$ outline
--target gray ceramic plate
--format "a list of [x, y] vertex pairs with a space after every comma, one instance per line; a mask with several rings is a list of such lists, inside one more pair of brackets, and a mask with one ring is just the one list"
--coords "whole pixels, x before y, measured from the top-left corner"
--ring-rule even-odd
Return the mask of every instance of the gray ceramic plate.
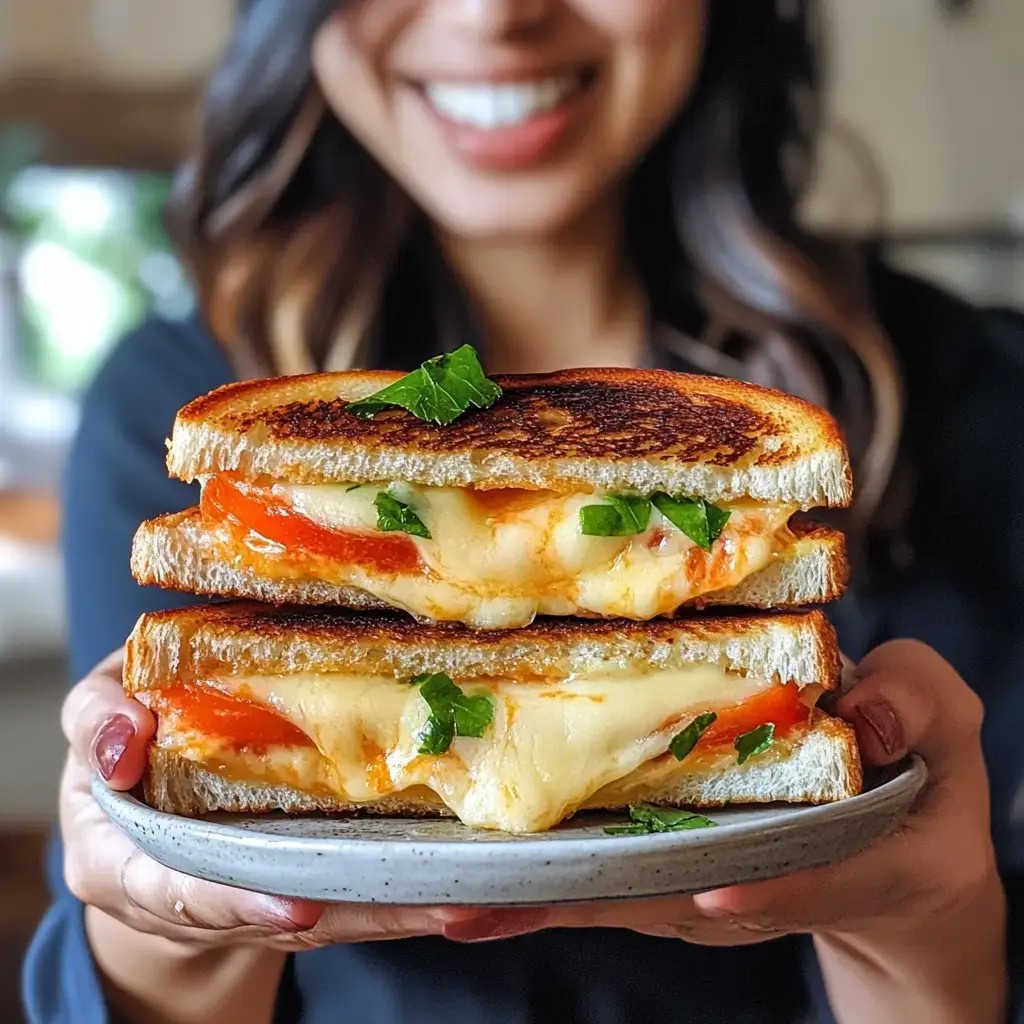
[[924, 763], [916, 758], [872, 780], [863, 795], [821, 807], [764, 807], [708, 812], [717, 828], [631, 837], [605, 835], [603, 825], [623, 822], [625, 814], [587, 814], [542, 835], [519, 836], [471, 830], [451, 820], [210, 816], [196, 820], [154, 811], [129, 795], [114, 793], [95, 780], [92, 791], [105, 811], [146, 853], [168, 866], [195, 876], [268, 893], [326, 901], [482, 905], [549, 903], [687, 893], [765, 878], [840, 860], [891, 832], [906, 813], [927, 778]]

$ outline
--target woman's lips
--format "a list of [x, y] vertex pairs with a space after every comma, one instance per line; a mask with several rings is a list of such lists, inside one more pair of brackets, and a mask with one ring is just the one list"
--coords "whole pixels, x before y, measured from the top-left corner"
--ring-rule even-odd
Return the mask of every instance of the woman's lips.
[[458, 158], [470, 165], [483, 170], [508, 171], [523, 169], [542, 162], [560, 147], [582, 120], [592, 91], [590, 80], [580, 80], [558, 104], [550, 109], [538, 111], [521, 120], [510, 123], [479, 125], [462, 118], [457, 120], [431, 102], [424, 90], [420, 89], [420, 97], [425, 109], [436, 123], [449, 147]]

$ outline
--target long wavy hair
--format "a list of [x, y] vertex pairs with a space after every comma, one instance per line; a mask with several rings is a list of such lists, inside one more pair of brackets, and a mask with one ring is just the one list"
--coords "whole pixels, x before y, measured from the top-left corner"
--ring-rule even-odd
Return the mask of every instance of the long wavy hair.
[[[797, 225], [797, 205], [811, 175], [820, 119], [820, 27], [816, 0], [712, 0], [703, 69], [686, 105], [634, 172], [629, 211], [630, 244], [649, 296], [652, 321], [670, 329], [651, 332], [659, 360], [778, 386], [830, 407], [845, 430], [859, 486], [853, 521], [865, 524], [874, 518], [892, 474], [902, 416], [900, 372], [888, 342], [872, 313], [865, 276], [845, 249], [810, 236]], [[208, 90], [198, 150], [181, 175], [170, 208], [170, 227], [198, 288], [200, 302], [212, 331], [228, 348], [241, 374], [251, 376], [370, 364], [404, 367], [464, 340], [469, 304], [446, 270], [423, 216], [328, 108], [314, 78], [310, 57], [314, 37], [339, 0], [253, 0]]]

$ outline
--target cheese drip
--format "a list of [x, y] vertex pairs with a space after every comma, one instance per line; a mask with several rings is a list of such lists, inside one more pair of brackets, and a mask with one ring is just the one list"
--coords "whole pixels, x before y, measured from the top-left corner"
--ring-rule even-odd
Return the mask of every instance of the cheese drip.
[[424, 487], [402, 484], [351, 487], [274, 485], [272, 493], [307, 518], [328, 529], [370, 532], [377, 531], [376, 496], [385, 489], [410, 506], [430, 530], [431, 539], [413, 538], [426, 571], [387, 575], [359, 565], [344, 565], [290, 551], [283, 559], [265, 551], [248, 551], [243, 556], [262, 574], [292, 578], [314, 577], [364, 590], [385, 602], [422, 618], [463, 622], [478, 628], [513, 628], [528, 624], [536, 615], [592, 615], [645, 620], [669, 613], [702, 595], [734, 586], [770, 563], [792, 538], [785, 528], [795, 509], [739, 503], [730, 506], [731, 517], [709, 553], [704, 551], [653, 508], [647, 531], [632, 537], [585, 536], [580, 531], [579, 509], [602, 501], [598, 495], [519, 491], [483, 492], [454, 488]]
[[[543, 831], [571, 815], [601, 788], [626, 777], [665, 754], [669, 740], [698, 712], [737, 704], [772, 684], [711, 665], [697, 665], [639, 675], [595, 674], [553, 682], [526, 683], [509, 680], [460, 681], [464, 693], [487, 693], [494, 703], [494, 720], [482, 739], [456, 738], [446, 755], [420, 755], [417, 736], [429, 713], [417, 687], [387, 676], [305, 675], [223, 678], [210, 681], [218, 690], [269, 706], [312, 738], [318, 750], [278, 748], [262, 753], [253, 780], [284, 783], [307, 793], [326, 792], [348, 802], [373, 802], [404, 791], [429, 789], [467, 825], [516, 832]], [[246, 755], [214, 738], [174, 731], [173, 722], [161, 731], [160, 744], [228, 773], [246, 774]]]

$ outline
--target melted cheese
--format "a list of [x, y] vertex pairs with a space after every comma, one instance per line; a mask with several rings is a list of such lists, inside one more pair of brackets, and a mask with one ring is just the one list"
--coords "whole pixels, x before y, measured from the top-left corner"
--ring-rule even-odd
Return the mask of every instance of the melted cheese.
[[[412, 508], [428, 526], [432, 539], [413, 538], [427, 571], [388, 576], [357, 565], [339, 565], [318, 558], [283, 566], [271, 552], [247, 552], [261, 573], [314, 574], [333, 583], [358, 587], [421, 618], [462, 621], [479, 628], [511, 628], [527, 624], [537, 615], [590, 615], [647, 619], [670, 613], [701, 595], [734, 586], [747, 576], [765, 567], [790, 539], [785, 527], [795, 509], [742, 504], [730, 506], [732, 516], [710, 553], [703, 551], [654, 509], [647, 532], [633, 537], [584, 537], [579, 526], [579, 509], [602, 499], [595, 495], [542, 492], [488, 492], [394, 484], [389, 491]], [[276, 486], [273, 492], [307, 518], [332, 529], [375, 532], [378, 526], [374, 499], [385, 486]]]
[[222, 773], [272, 783], [285, 783], [304, 792], [330, 793], [347, 802], [373, 802], [400, 792], [430, 790], [467, 825], [516, 832], [542, 831], [567, 818], [602, 788], [629, 778], [649, 763], [665, 772], [667, 743], [699, 712], [737, 704], [771, 684], [736, 675], [717, 666], [696, 665], [673, 671], [655, 671], [645, 675], [591, 675], [554, 682], [523, 683], [510, 680], [461, 681], [464, 693], [487, 692], [494, 703], [494, 720], [482, 739], [457, 737], [445, 755], [421, 755], [417, 735], [429, 713], [417, 687], [391, 677], [324, 675], [230, 678], [211, 681], [218, 689], [266, 704], [310, 735], [318, 750], [279, 748], [256, 756], [221, 746], [213, 739], [162, 728], [160, 741]]

